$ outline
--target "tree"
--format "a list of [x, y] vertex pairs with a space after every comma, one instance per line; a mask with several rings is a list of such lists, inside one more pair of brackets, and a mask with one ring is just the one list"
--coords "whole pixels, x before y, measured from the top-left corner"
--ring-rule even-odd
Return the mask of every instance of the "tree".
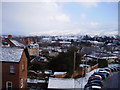
[[[69, 52], [64, 53], [64, 52], [61, 53], [57, 56], [50, 60], [49, 64], [49, 68], [53, 70], [54, 71], [67, 71], [71, 77], [72, 73], [73, 75], [73, 67], [74, 59], [73, 61], [74, 57], [74, 52], [78, 51], [77, 50], [77, 48], [75, 47], [70, 47], [68, 51]], [[80, 54], [76, 54], [76, 61], [75, 65], [76, 67], [74, 68], [77, 68], [81, 62], [80, 57], [81, 59], [81, 55]]]
[[103, 68], [108, 66], [108, 61], [106, 60], [98, 60], [98, 66], [99, 68]]
[[30, 63], [29, 66], [29, 70], [40, 71], [45, 72], [43, 71], [47, 69], [46, 65], [42, 63], [34, 62], [35, 63]]

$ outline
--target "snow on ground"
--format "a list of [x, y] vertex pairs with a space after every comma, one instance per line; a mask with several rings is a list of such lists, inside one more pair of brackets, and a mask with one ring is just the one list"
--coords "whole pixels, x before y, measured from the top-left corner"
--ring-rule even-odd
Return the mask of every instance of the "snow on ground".
[[89, 77], [95, 72], [97, 72], [100, 68], [96, 69], [95, 69], [87, 73], [86, 72], [86, 76], [81, 78], [76, 79], [74, 84], [74, 88], [84, 88], [84, 86], [85, 86], [87, 82]]
[[109, 64], [108, 67], [120, 66], [120, 64]]
[[[84, 86], [85, 86], [87, 82], [89, 77], [95, 72], [96, 72], [100, 69], [104, 69], [102, 68], [99, 68], [95, 69], [87, 73], [86, 72], [86, 76], [81, 78], [75, 79], [71, 79], [57, 78], [49, 78], [48, 88], [57, 88], [61, 89], [62, 88], [66, 89], [71, 88], [84, 88]], [[118, 64], [112, 64], [107, 67], [119, 66], [118, 65]]]
[[84, 88], [85, 84], [86, 84], [89, 77], [95, 72], [99, 70], [100, 69], [94, 69], [96, 70], [92, 70], [91, 72], [86, 73], [86, 76], [78, 79], [72, 79], [58, 78], [49, 78], [48, 88], [60, 88], [58, 89], [65, 88], [63, 89], [67, 88], [65, 89], [72, 88]]
[[44, 80], [32, 79], [28, 78], [27, 81], [27, 83], [46, 83], [46, 81]]
[[74, 88], [74, 79], [70, 79], [56, 78], [49, 78], [48, 87], [49, 88], [54, 88], [65, 89], [68, 88], [66, 89], [70, 88]]

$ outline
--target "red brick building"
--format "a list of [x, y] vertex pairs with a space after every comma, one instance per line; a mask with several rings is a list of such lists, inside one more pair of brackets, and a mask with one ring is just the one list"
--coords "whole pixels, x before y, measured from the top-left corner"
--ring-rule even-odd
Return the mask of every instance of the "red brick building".
[[3, 90], [4, 89], [8, 90], [15, 89], [15, 90], [22, 89], [26, 89], [27, 87], [27, 63], [28, 59], [27, 61], [26, 51], [25, 49], [15, 48], [0, 48], [1, 50], [0, 56], [2, 56], [0, 62], [2, 62], [2, 85], [1, 84], [0, 87], [1, 85]]

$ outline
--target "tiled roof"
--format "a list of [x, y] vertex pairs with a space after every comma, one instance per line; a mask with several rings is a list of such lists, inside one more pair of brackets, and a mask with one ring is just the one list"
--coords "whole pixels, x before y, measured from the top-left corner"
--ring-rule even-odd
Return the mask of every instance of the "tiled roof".
[[22, 53], [24, 49], [14, 48], [0, 48], [0, 57], [1, 55], [0, 59], [1, 57], [0, 61], [9, 62], [19, 62], [21, 58], [22, 54]]

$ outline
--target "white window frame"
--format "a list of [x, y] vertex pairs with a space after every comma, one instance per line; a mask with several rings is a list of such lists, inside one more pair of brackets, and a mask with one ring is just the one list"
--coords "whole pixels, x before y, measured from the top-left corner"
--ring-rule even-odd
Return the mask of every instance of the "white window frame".
[[[11, 90], [12, 90], [12, 83], [11, 81], [7, 81], [6, 84], [6, 90], [10, 90], [7, 88], [11, 88]], [[9, 84], [10, 82], [11, 86], [8, 86], [8, 82]]]
[[10, 65], [10, 73], [15, 73], [15, 66], [14, 65]]
[[21, 88], [25, 87], [24, 86], [24, 79], [19, 80], [21, 81]]

